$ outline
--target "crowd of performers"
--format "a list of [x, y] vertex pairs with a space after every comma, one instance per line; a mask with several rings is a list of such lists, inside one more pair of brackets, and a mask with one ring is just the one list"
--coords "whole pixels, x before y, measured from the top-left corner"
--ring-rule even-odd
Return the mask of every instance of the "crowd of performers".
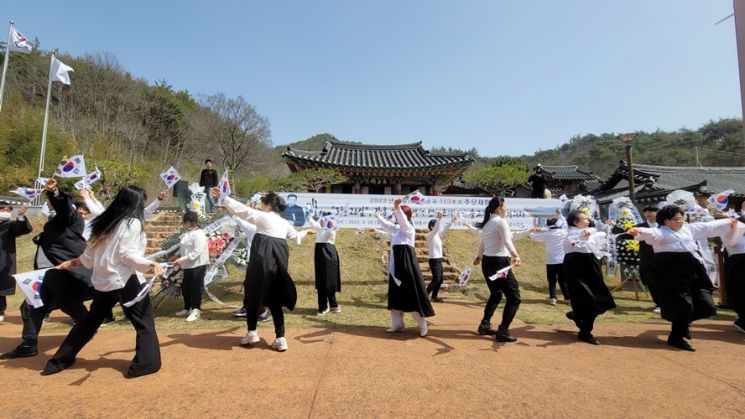
[[[147, 292], [143, 292], [144, 274], [163, 275], [164, 266], [145, 257], [146, 239], [142, 223], [155, 212], [166, 191], [146, 207], [146, 192], [135, 186], [124, 186], [105, 209], [88, 190], [81, 194], [84, 200], [73, 204], [72, 194], [59, 188], [53, 178], [46, 183], [46, 195], [52, 210], [41, 234], [33, 239], [37, 246], [34, 269], [53, 268], [46, 272], [40, 294], [44, 306], [37, 308], [25, 301], [20, 307], [24, 327], [19, 346], [0, 356], [4, 360], [38, 355], [38, 337], [45, 317], [56, 308], [73, 318], [74, 325], [41, 374], [55, 374], [73, 365], [78, 353], [112, 315], [111, 310], [118, 303], [136, 331], [135, 355], [126, 376], [136, 377], [157, 372], [161, 366], [159, 342], [155, 328], [153, 307]], [[671, 322], [668, 345], [692, 352], [690, 323], [715, 315], [712, 288], [700, 239], [720, 237], [728, 254], [725, 267], [731, 304], [739, 316], [734, 327], [745, 333], [745, 224], [731, 216], [712, 221], [685, 223], [685, 212], [677, 205], [644, 208], [645, 223], [625, 224], [621, 234], [641, 241], [639, 272], [663, 318]], [[228, 213], [237, 217], [248, 237], [249, 245], [242, 313], [246, 318], [248, 332], [240, 340], [241, 345], [252, 346], [260, 342], [257, 324], [271, 313], [275, 337], [270, 346], [280, 352], [289, 349], [285, 337], [284, 308], [293, 311], [297, 302], [297, 289], [288, 271], [289, 255], [288, 239], [299, 242], [307, 235], [315, 235], [315, 286], [318, 297], [318, 315], [342, 311], [335, 294], [341, 291], [340, 260], [334, 244], [336, 231], [322, 226], [316, 218], [308, 216], [309, 230], [298, 231], [281, 216], [287, 205], [276, 193], [263, 194], [254, 207], [222, 195], [217, 187], [209, 192]], [[597, 316], [617, 307], [601, 273], [599, 244], [620, 226], [596, 225], [588, 211], [574, 210], [547, 220], [547, 228], [535, 228], [525, 233], [546, 246], [546, 266], [550, 305], [562, 302], [572, 307], [565, 315], [577, 325], [579, 341], [599, 345], [592, 332]], [[390, 334], [405, 330], [404, 313], [411, 313], [421, 337], [428, 334], [427, 318], [436, 315], [432, 303], [442, 301], [438, 294], [443, 280], [442, 235], [458, 220], [455, 214], [445, 217], [441, 211], [429, 222], [427, 238], [432, 282], [426, 287], [415, 251], [414, 211], [399, 199], [394, 200], [392, 219], [376, 214], [381, 233], [390, 239], [387, 308], [391, 314]], [[490, 199], [483, 220], [469, 228], [479, 231], [480, 245], [473, 265], [480, 265], [490, 293], [476, 331], [481, 335], [489, 335], [499, 342], [516, 342], [509, 328], [521, 305], [519, 282], [512, 269], [522, 264], [506, 219], [507, 205], [502, 197]], [[187, 212], [183, 217], [179, 251], [169, 259], [184, 271], [182, 290], [185, 308], [176, 314], [191, 322], [200, 318], [203, 282], [209, 262], [206, 236], [195, 213]], [[3, 251], [0, 260], [0, 315], [6, 308], [6, 295], [14, 293], [15, 283], [11, 275], [16, 274], [15, 241], [17, 237], [33, 231], [22, 206], [15, 221], [11, 221], [11, 205], [0, 202], [0, 236]], [[501, 300], [505, 300], [499, 326], [492, 329], [492, 320]], [[559, 301], [555, 292], [558, 283], [563, 299]], [[92, 300], [88, 308], [83, 302]]]

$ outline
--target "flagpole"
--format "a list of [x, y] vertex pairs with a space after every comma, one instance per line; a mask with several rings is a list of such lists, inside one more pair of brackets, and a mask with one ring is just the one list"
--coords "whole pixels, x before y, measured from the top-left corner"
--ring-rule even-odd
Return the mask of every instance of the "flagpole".
[[45, 161], [46, 142], [48, 122], [48, 116], [50, 104], [51, 97], [52, 81], [52, 74], [51, 74], [54, 61], [54, 53], [52, 53], [50, 59], [50, 67], [48, 80], [47, 95], [46, 100], [44, 122], [43, 126], [42, 139], [40, 153], [40, 158], [38, 171], [37, 178], [37, 182], [42, 173]]
[[0, 111], [2, 110], [2, 106], [4, 90], [7, 70], [9, 62], [10, 50], [10, 45], [12, 41], [11, 37], [13, 32], [14, 22], [13, 20], [10, 20], [8, 35], [6, 46], [2, 76], [0, 80]]

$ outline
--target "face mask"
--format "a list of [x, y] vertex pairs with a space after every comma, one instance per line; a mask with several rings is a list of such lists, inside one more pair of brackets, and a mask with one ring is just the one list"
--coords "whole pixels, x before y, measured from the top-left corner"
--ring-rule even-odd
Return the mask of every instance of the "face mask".
[[11, 212], [1, 211], [0, 212], [0, 221], [10, 220], [11, 218]]

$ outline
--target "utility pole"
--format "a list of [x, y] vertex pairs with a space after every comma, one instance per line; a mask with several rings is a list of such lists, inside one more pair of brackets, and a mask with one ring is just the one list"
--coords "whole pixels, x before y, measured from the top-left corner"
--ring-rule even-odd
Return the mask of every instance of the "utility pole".
[[[743, 118], [745, 119], [745, 0], [733, 0], [735, 25], [736, 29], [736, 38], [740, 85], [741, 97], [741, 109]], [[743, 141], [745, 141], [745, 129], [743, 129]]]

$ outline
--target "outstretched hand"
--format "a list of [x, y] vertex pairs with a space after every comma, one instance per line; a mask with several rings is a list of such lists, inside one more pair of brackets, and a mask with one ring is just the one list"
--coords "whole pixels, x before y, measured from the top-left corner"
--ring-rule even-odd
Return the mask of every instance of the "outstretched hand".
[[52, 178], [49, 178], [45, 186], [46, 190], [50, 192], [55, 192], [55, 191], [57, 188], [57, 183], [56, 179]]
[[161, 191], [158, 194], [157, 198], [160, 200], [162, 200], [166, 198], [168, 194], [169, 189], [165, 189]]
[[220, 194], [220, 189], [217, 187], [213, 187], [210, 189], [210, 193], [213, 198], [219, 198]]
[[403, 201], [401, 198], [397, 198], [399, 199], [394, 200], [393, 206], [394, 204], [394, 209], [398, 211], [399, 210], [400, 210], [401, 205]]

